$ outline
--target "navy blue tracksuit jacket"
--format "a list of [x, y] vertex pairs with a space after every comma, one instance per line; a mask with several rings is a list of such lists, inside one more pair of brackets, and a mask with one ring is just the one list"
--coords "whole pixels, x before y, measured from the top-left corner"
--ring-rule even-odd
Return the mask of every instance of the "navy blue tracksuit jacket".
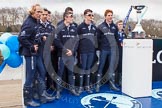
[[78, 35], [76, 27], [71, 26], [71, 25], [67, 27], [64, 23], [61, 23], [56, 30], [56, 37], [55, 35], [54, 45], [57, 47], [58, 51], [58, 56], [60, 57], [66, 55], [66, 53], [67, 49], [73, 50], [72, 51], [74, 55], [76, 51], [78, 46]]
[[96, 38], [97, 34], [96, 36], [97, 33], [96, 30], [97, 30], [95, 25], [93, 24], [88, 25], [84, 22], [82, 22], [78, 27], [78, 28], [77, 32], [78, 30], [79, 40], [79, 52], [82, 53], [87, 53], [92, 52], [94, 53], [95, 52], [97, 41], [96, 43], [97, 38], [96, 40], [97, 36]]
[[29, 15], [25, 21], [24, 22], [21, 28], [21, 29], [18, 39], [20, 43], [19, 53], [22, 55], [26, 56], [30, 56], [35, 55], [34, 48], [34, 44], [38, 44], [35, 42], [37, 30], [37, 24], [38, 24], [36, 19], [35, 19], [31, 16]]

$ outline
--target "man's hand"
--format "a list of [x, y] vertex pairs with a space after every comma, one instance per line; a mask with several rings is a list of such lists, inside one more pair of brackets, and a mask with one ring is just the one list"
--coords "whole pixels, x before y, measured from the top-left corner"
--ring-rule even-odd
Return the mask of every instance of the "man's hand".
[[43, 41], [46, 41], [47, 37], [45, 36], [43, 36]]
[[38, 45], [34, 45], [34, 49], [36, 53], [38, 50]]
[[121, 46], [123, 46], [123, 43], [121, 43]]
[[68, 49], [67, 50], [66, 56], [67, 55], [68, 56], [72, 56], [72, 51]]
[[50, 46], [50, 50], [53, 51], [54, 50], [54, 46]]

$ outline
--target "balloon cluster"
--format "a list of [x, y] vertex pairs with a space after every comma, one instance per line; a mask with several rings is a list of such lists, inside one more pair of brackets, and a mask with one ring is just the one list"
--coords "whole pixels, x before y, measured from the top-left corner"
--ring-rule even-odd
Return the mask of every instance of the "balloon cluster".
[[3, 33], [0, 37], [0, 48], [2, 55], [4, 59], [3, 63], [0, 65], [0, 73], [1, 73], [6, 64], [11, 67], [14, 68], [15, 68], [19, 67], [22, 63], [22, 58], [18, 53], [19, 47], [18, 36], [14, 35], [13, 35], [10, 33]]

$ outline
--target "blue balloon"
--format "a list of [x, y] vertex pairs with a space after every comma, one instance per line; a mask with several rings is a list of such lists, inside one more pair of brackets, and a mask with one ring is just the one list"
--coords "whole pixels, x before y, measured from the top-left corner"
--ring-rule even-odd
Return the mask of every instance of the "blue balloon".
[[0, 66], [0, 74], [2, 72], [6, 64], [6, 62], [4, 60], [3, 62]]
[[4, 44], [0, 44], [0, 49], [5, 61], [10, 55], [10, 49], [8, 48], [9, 47]]
[[0, 43], [1, 41], [4, 45], [6, 43], [7, 39], [11, 36], [13, 35], [10, 33], [3, 33], [0, 37]]
[[18, 36], [12, 36], [8, 37], [8, 38], [6, 42], [6, 45], [9, 47], [10, 51], [14, 51], [14, 52], [18, 51], [19, 47], [19, 45]]
[[6, 59], [6, 62], [10, 67], [15, 68], [19, 67], [22, 63], [22, 57], [17, 54], [16, 52], [12, 52], [9, 57], [10, 58]]

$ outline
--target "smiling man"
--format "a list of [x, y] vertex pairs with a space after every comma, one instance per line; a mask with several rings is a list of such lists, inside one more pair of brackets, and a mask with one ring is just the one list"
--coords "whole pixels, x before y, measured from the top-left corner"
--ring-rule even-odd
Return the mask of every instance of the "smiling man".
[[[116, 91], [120, 91], [119, 90], [115, 85], [115, 77], [116, 63], [118, 62], [117, 49], [118, 51], [117, 44], [117, 35], [118, 31], [117, 27], [113, 22], [113, 11], [109, 9], [107, 9], [104, 14], [105, 18], [105, 19], [98, 27], [98, 41], [100, 53], [100, 60], [98, 70], [97, 78], [96, 78], [98, 83], [100, 81], [103, 74], [103, 71], [107, 58], [109, 58], [109, 65], [108, 69], [106, 73], [107, 79], [109, 80], [109, 84], [111, 89]], [[97, 84], [96, 90], [98, 93], [99, 89], [99, 84]]]
[[[37, 71], [39, 76], [38, 80], [39, 82], [44, 84], [45, 82], [45, 74], [46, 72], [44, 67], [43, 62], [40, 51], [41, 43], [41, 42], [37, 40], [37, 36], [38, 28], [37, 30], [38, 23], [38, 19], [39, 21], [42, 11], [42, 9], [40, 5], [38, 4], [36, 4], [32, 6], [28, 16], [26, 20], [24, 22], [21, 28], [21, 30], [18, 39], [20, 43], [19, 53], [24, 56], [26, 64], [26, 77], [24, 87], [23, 89], [24, 103], [25, 106], [40, 106], [40, 103], [38, 103], [34, 101], [32, 96], [33, 94], [33, 81], [37, 78], [35, 77], [34, 76]], [[48, 101], [52, 101], [56, 98], [46, 96], [45, 92], [41, 92], [40, 97], [41, 97], [40, 100], [41, 103], [44, 103]], [[41, 89], [44, 90], [46, 89], [45, 86], [41, 86]]]

